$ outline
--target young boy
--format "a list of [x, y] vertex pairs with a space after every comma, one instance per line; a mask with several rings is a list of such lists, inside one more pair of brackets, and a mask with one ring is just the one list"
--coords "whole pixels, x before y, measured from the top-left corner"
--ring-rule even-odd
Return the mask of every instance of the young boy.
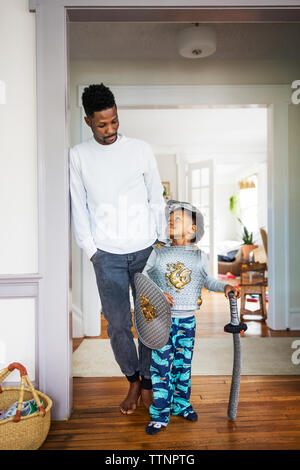
[[168, 220], [167, 233], [170, 242], [164, 245], [158, 244], [153, 246], [153, 250], [142, 273], [155, 282], [163, 292], [171, 307], [172, 323], [168, 343], [162, 348], [158, 350], [152, 350], [152, 354], [150, 370], [153, 389], [154, 402], [149, 409], [151, 421], [146, 428], [147, 434], [157, 434], [162, 428], [167, 426], [171, 414], [181, 416], [190, 421], [196, 421], [198, 417], [190, 403], [191, 383], [191, 365], [193, 353], [196, 323], [194, 314], [194, 310], [199, 308], [202, 302], [201, 293], [203, 285], [209, 290], [224, 292], [227, 298], [230, 291], [234, 292], [234, 296], [238, 298], [240, 294], [236, 288], [210, 277], [208, 259], [206, 253], [199, 249], [196, 244], [202, 237], [204, 233], [203, 217], [200, 211], [189, 203], [169, 200], [166, 209]]

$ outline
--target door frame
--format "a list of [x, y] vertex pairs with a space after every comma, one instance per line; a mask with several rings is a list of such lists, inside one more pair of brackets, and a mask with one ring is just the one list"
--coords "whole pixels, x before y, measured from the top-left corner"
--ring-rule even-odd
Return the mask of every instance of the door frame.
[[[69, 77], [67, 47], [67, 24], [69, 20], [68, 8], [89, 10], [84, 0], [29, 0], [29, 10], [36, 13], [37, 63], [37, 123], [38, 184], [39, 270], [40, 280], [39, 287], [37, 336], [38, 340], [38, 359], [39, 368], [37, 380], [39, 389], [52, 397], [54, 406], [52, 414], [53, 420], [65, 420], [69, 418], [72, 408], [72, 364], [71, 311], [72, 307], [70, 279], [71, 245], [68, 155], [70, 114], [69, 101]], [[268, 106], [269, 155], [268, 160], [268, 187], [269, 273], [269, 279], [272, 287], [269, 294], [270, 312], [268, 324], [273, 329], [287, 328], [289, 307], [288, 284], [289, 225], [288, 202], [288, 108], [290, 101], [290, 87], [280, 86], [253, 86], [127, 87], [126, 105], [137, 105], [142, 96], [145, 105], [154, 96], [154, 103], [193, 105], [196, 101], [206, 104], [260, 104]], [[133, 21], [143, 21], [134, 14], [146, 12], [149, 20], [154, 11], [161, 11], [161, 21], [178, 22], [175, 12], [185, 13], [184, 21], [196, 22], [195, 11], [189, 8], [195, 5], [201, 18], [204, 2], [196, 1], [185, 2], [176, 0], [148, 0], [146, 8], [144, 1], [112, 0], [108, 1], [88, 0], [89, 8], [103, 9], [107, 17], [108, 7], [114, 7], [110, 11], [112, 20], [122, 21], [123, 8], [130, 7]], [[227, 1], [210, 2], [210, 6], [229, 6]], [[248, 1], [248, 5], [262, 5], [261, 1]], [[235, 7], [246, 3], [234, 1], [230, 4]]]

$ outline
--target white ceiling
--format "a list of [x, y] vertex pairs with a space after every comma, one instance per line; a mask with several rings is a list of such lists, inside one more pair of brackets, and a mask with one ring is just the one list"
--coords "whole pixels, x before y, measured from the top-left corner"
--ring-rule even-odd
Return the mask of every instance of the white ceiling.
[[267, 159], [267, 108], [254, 108], [178, 109], [159, 109], [118, 110], [119, 122], [119, 132], [125, 135], [142, 139], [150, 143], [156, 154], [170, 154], [181, 153], [185, 155], [186, 160], [191, 162], [208, 159], [215, 159], [217, 183], [230, 183], [247, 168], [251, 168], [255, 165], [265, 163]]
[[119, 131], [126, 135], [143, 139], [149, 142], [157, 151], [162, 150], [172, 152], [176, 151], [188, 154], [196, 156], [212, 154], [216, 156], [225, 154], [231, 155], [233, 159], [245, 157], [251, 154], [260, 158], [263, 153], [265, 159], [267, 147], [267, 131], [266, 108], [226, 108], [202, 109], [139, 109], [129, 110], [119, 109], [118, 113], [120, 125]]
[[[111, 23], [75, 22], [69, 24], [69, 33], [70, 55], [71, 60], [78, 59], [166, 59], [170, 60], [179, 59], [184, 61], [189, 60], [178, 55], [176, 44], [176, 34], [181, 30], [186, 28], [190, 24], [178, 23]], [[216, 31], [217, 37], [217, 50], [215, 54], [209, 57], [197, 60], [207, 61], [218, 59], [300, 59], [300, 23], [295, 23], [218, 23], [211, 25]]]

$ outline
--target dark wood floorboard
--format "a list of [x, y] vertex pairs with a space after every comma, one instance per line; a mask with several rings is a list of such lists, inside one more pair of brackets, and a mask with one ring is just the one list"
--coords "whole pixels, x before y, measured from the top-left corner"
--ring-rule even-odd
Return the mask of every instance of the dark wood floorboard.
[[191, 423], [179, 417], [172, 416], [168, 427], [155, 436], [150, 436], [145, 433], [145, 426], [149, 423], [148, 411], [140, 404], [133, 415], [127, 416], [120, 414], [118, 406], [127, 392], [127, 383], [125, 378], [74, 378], [74, 408], [69, 421], [52, 422], [49, 434], [41, 449], [132, 450], [165, 450], [206, 449], [210, 450], [223, 449], [257, 449], [279, 450], [300, 449], [300, 376], [243, 376], [241, 380], [240, 398], [236, 422], [227, 421], [227, 406], [231, 380], [230, 376], [193, 376], [191, 402], [198, 413], [200, 420]]

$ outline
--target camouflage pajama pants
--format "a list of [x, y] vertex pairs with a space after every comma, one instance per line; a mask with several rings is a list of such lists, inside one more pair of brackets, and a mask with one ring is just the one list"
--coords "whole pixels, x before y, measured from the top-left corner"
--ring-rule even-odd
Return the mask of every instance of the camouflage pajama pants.
[[150, 370], [153, 389], [154, 402], [149, 409], [151, 421], [168, 424], [170, 415], [183, 415], [188, 411], [194, 411], [189, 401], [191, 390], [191, 365], [193, 353], [196, 321], [194, 316], [185, 318], [172, 318], [172, 324], [168, 343], [162, 348], [158, 350], [153, 350], [152, 354]]

